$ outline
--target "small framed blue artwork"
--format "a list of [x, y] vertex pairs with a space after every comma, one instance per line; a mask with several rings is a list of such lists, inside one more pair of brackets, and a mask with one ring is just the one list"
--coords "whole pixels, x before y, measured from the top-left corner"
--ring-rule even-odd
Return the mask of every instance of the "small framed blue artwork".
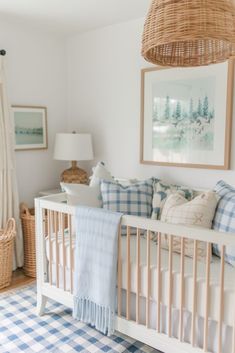
[[14, 124], [15, 140], [15, 150], [26, 150], [43, 149], [47, 149], [47, 111], [46, 107], [26, 106], [12, 106], [13, 120]]

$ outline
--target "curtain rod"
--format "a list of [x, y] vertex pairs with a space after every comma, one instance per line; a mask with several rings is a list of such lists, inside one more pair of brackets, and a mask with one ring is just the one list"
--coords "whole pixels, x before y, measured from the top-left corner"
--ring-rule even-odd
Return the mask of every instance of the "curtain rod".
[[5, 56], [6, 55], [6, 51], [3, 49], [0, 50], [0, 55]]

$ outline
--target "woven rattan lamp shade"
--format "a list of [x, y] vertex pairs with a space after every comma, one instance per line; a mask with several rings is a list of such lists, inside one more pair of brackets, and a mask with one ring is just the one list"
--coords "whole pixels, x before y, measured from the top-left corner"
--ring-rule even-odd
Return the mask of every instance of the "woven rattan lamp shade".
[[153, 0], [145, 22], [142, 43], [142, 56], [149, 62], [163, 66], [183, 67], [192, 66], [199, 66], [222, 62], [226, 60], [234, 54], [235, 32], [235, 7], [231, 0]]

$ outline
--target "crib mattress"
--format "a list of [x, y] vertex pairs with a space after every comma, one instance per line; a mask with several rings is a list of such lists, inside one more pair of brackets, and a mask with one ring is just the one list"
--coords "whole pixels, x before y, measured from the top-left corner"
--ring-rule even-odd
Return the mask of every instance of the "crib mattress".
[[[224, 323], [232, 327], [235, 308], [235, 268], [225, 263], [224, 300]], [[72, 268], [73, 264], [75, 241], [73, 237], [71, 246], [67, 236], [65, 236], [64, 246], [65, 248], [65, 258], [63, 258], [63, 244], [62, 237], [58, 235], [58, 247], [57, 254], [59, 266], [59, 286], [63, 287], [63, 260], [66, 268], [65, 274], [66, 276], [66, 289], [70, 290], [70, 264], [72, 261]], [[215, 321], [218, 321], [218, 311], [220, 295], [220, 285], [219, 281], [220, 275], [220, 259], [213, 255], [210, 270], [210, 291], [211, 295], [210, 306], [210, 318]], [[197, 312], [199, 316], [204, 316], [205, 308], [205, 293], [206, 289], [205, 280], [206, 267], [205, 262], [198, 261], [197, 286]], [[185, 309], [192, 313], [193, 297], [193, 261], [190, 257], [185, 257]], [[161, 304], [167, 306], [168, 302], [168, 286], [169, 280], [168, 261], [169, 251], [162, 249], [161, 254], [161, 275], [162, 279], [161, 286]], [[172, 296], [173, 304], [173, 308], [180, 309], [180, 254], [173, 253], [173, 291]], [[141, 237], [140, 246], [141, 262], [140, 260], [141, 296], [144, 298], [147, 294], [147, 268], [146, 264], [147, 252], [147, 240]], [[157, 298], [157, 244], [151, 241], [150, 253], [151, 263], [151, 302], [156, 302]], [[131, 292], [136, 294], [137, 290], [136, 240], [136, 236], [131, 236], [130, 245], [131, 243]], [[127, 290], [127, 282], [126, 241], [126, 237], [122, 237], [122, 289]], [[51, 248], [52, 264], [52, 279], [55, 283], [56, 273], [55, 263], [56, 257], [56, 244], [55, 237], [52, 235], [51, 240], [52, 244]], [[49, 260], [49, 240], [46, 238], [46, 251], [47, 257]], [[70, 253], [72, 258], [70, 262]]]

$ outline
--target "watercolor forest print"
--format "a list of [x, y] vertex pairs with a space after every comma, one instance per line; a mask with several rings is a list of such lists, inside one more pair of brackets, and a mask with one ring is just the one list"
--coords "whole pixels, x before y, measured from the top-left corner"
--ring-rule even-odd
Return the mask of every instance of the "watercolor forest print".
[[215, 93], [215, 88], [216, 80], [214, 76], [197, 79], [188, 79], [175, 81], [154, 83], [152, 87], [152, 145], [153, 149], [173, 151], [190, 150], [206, 151], [213, 150], [214, 146]]

